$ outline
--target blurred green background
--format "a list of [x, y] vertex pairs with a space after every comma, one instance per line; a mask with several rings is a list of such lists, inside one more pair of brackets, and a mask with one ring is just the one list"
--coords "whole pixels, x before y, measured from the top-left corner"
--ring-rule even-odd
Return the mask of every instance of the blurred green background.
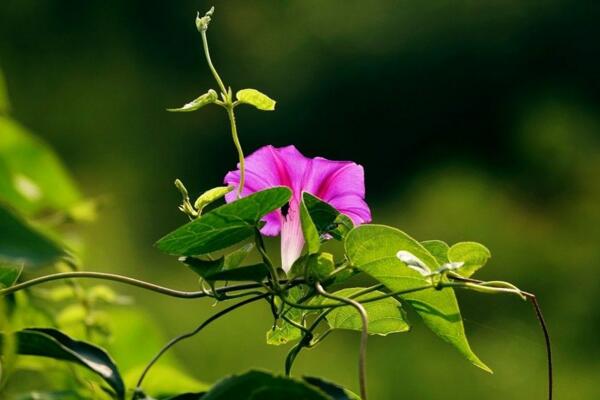
[[[254, 86], [279, 101], [275, 113], [260, 113], [245, 107], [237, 113], [242, 141], [247, 153], [265, 144], [296, 144], [305, 155], [354, 160], [366, 166], [367, 196], [376, 222], [397, 226], [419, 239], [476, 240], [488, 245], [494, 257], [479, 277], [507, 280], [539, 295], [554, 340], [557, 399], [586, 399], [599, 397], [600, 345], [596, 332], [600, 327], [600, 91], [600, 3], [556, 0], [538, 1], [239, 1], [41, 1], [3, 0], [0, 5], [0, 60], [12, 101], [13, 115], [55, 148], [88, 196], [105, 199], [99, 220], [84, 229], [86, 268], [127, 274], [179, 288], [197, 288], [193, 275], [174, 260], [153, 250], [154, 241], [186, 220], [177, 210], [179, 196], [171, 183], [179, 176], [194, 194], [221, 183], [223, 175], [237, 163], [225, 114], [215, 107], [188, 114], [169, 114], [164, 108], [178, 106], [215, 86], [202, 56], [200, 40], [194, 25], [195, 10], [217, 9], [209, 34], [214, 62], [227, 83], [235, 89]], [[462, 311], [472, 347], [496, 373], [490, 376], [473, 367], [411, 317], [415, 328], [407, 334], [371, 338], [369, 345], [369, 390], [373, 399], [508, 399], [543, 399], [545, 391], [545, 356], [542, 337], [530, 306], [513, 297], [486, 296], [460, 292]], [[263, 303], [221, 321], [174, 351], [190, 374], [209, 383], [229, 373], [255, 367], [282, 370], [286, 348], [268, 347], [263, 338], [273, 319]], [[315, 349], [301, 354], [296, 374], [320, 375], [356, 390], [357, 333], [340, 332]], [[210, 301], [181, 301], [120, 287], [156, 320], [167, 338], [191, 328], [215, 310]]]

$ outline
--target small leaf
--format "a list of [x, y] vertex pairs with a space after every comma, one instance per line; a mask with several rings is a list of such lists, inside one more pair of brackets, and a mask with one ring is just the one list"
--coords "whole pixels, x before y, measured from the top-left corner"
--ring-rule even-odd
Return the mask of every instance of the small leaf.
[[443, 241], [439, 240], [429, 240], [425, 241], [422, 241], [421, 244], [425, 249], [427, 249], [430, 254], [434, 256], [440, 265], [445, 264], [449, 262], [448, 257], [448, 252], [449, 248], [448, 244]]
[[190, 102], [186, 104], [179, 108], [167, 109], [167, 111], [174, 112], [189, 112], [197, 110], [204, 106], [215, 102], [219, 98], [215, 90], [211, 89], [209, 91]]
[[[57, 330], [48, 328], [29, 328], [16, 333], [18, 345], [18, 354], [46, 357], [75, 363], [85, 367], [103, 378], [115, 392], [119, 399], [124, 399], [125, 391], [124, 384], [117, 367], [105, 351], [94, 345], [86, 342], [74, 340]], [[0, 334], [0, 341], [4, 341], [4, 334]]]
[[223, 197], [228, 193], [232, 191], [235, 187], [232, 185], [230, 186], [216, 187], [209, 190], [205, 192], [197, 198], [194, 204], [194, 207], [200, 214], [206, 206]]
[[457, 273], [464, 277], [469, 277], [486, 264], [491, 257], [490, 251], [484, 246], [475, 242], [461, 242], [453, 245], [448, 251], [448, 257], [450, 262], [464, 262], [464, 265], [456, 270]]
[[187, 265], [194, 272], [203, 278], [208, 281], [224, 280], [239, 281], [255, 281], [259, 282], [266, 278], [268, 271], [267, 267], [263, 264], [259, 264], [242, 267], [240, 265], [248, 254], [255, 246], [250, 243], [216, 260], [205, 260], [194, 257], [183, 257], [179, 260]]
[[266, 265], [262, 263], [252, 265], [239, 267], [231, 269], [222, 270], [206, 276], [206, 279], [212, 281], [249, 281], [262, 282], [268, 275], [269, 271]]
[[17, 122], [7, 117], [0, 115], [0, 200], [8, 204], [20, 213], [29, 216], [48, 210], [67, 211], [81, 200], [81, 195], [73, 180], [51, 148]]
[[0, 261], [18, 264], [22, 264], [26, 267], [31, 266], [38, 266], [51, 264], [66, 254], [55, 242], [28, 224], [14, 213], [0, 205]]
[[224, 249], [251, 237], [254, 235], [262, 217], [287, 203], [291, 195], [290, 189], [286, 187], [277, 187], [258, 192], [212, 210], [199, 218], [175, 230], [158, 241], [155, 245], [163, 252], [174, 255], [183, 256], [201, 255]]
[[[391, 297], [363, 304], [368, 316], [368, 334], [384, 336], [393, 333], [406, 332], [411, 328], [405, 320], [402, 312], [400, 303], [395, 299]], [[331, 328], [362, 331], [362, 322], [359, 312], [353, 307], [349, 305], [334, 308], [327, 316], [327, 321]], [[337, 296], [348, 298], [364, 288], [346, 288], [333, 293]], [[356, 301], [366, 300], [385, 294], [380, 291], [375, 291], [360, 297]], [[332, 304], [337, 304], [338, 301], [326, 299], [320, 297], [315, 299], [323, 305]]]
[[269, 111], [273, 111], [275, 108], [276, 102], [270, 98], [266, 95], [255, 89], [242, 89], [236, 93], [236, 97], [239, 102], [252, 105], [260, 110]]
[[5, 288], [12, 286], [16, 283], [23, 269], [23, 265], [21, 264], [8, 263], [0, 261], [0, 288], [4, 287]]
[[332, 400], [325, 393], [316, 387], [295, 379], [274, 375], [261, 371], [250, 371], [240, 375], [233, 375], [222, 380], [213, 386], [211, 390], [202, 397], [202, 400], [285, 400]]
[[[347, 236], [345, 242], [346, 254], [353, 266], [366, 273], [385, 285], [390, 291], [401, 291], [429, 285], [429, 280], [399, 260], [396, 255], [401, 250], [412, 254], [424, 263], [432, 271], [437, 270], [440, 266], [437, 260], [418, 242], [400, 230], [391, 227], [380, 225], [361, 225], [350, 232]], [[492, 372], [473, 352], [467, 340], [457, 300], [453, 290], [449, 287], [438, 291], [433, 288], [399, 296], [417, 312], [427, 326], [439, 337], [453, 346], [467, 359], [475, 365], [486, 371]]]

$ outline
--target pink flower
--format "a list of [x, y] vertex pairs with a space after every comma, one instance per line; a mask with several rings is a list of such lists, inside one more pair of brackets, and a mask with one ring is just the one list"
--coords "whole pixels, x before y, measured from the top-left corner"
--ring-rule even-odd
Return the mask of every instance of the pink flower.
[[[257, 150], [246, 158], [246, 179], [241, 197], [275, 186], [288, 186], [293, 192], [287, 211], [277, 210], [263, 217], [266, 224], [261, 231], [266, 236], [276, 236], [281, 233], [281, 246], [282, 268], [287, 272], [302, 253], [304, 238], [301, 225], [299, 205], [304, 191], [321, 199], [352, 219], [353, 223], [357, 225], [371, 221], [371, 214], [368, 206], [364, 200], [365, 195], [364, 172], [363, 167], [353, 162], [328, 160], [320, 157], [308, 158], [301, 154], [293, 145], [279, 148], [268, 145]], [[240, 169], [227, 173], [224, 180], [227, 185], [239, 185]], [[226, 202], [233, 202], [236, 198], [237, 194], [235, 189], [226, 196]]]

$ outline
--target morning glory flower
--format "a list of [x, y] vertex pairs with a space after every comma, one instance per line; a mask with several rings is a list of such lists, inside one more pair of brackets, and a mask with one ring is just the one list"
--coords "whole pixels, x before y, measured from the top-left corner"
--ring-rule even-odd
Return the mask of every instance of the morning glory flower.
[[[345, 161], [333, 161], [321, 157], [309, 158], [301, 154], [293, 145], [279, 148], [268, 145], [257, 150], [246, 158], [246, 178], [241, 197], [275, 186], [287, 186], [293, 191], [288, 207], [269, 213], [263, 220], [267, 223], [261, 230], [262, 234], [269, 236], [281, 235], [281, 246], [282, 268], [287, 272], [302, 253], [304, 238], [301, 225], [299, 207], [303, 192], [307, 192], [321, 199], [352, 219], [353, 223], [357, 225], [371, 221], [370, 210], [364, 199], [365, 195], [364, 172], [363, 167], [353, 162]], [[240, 169], [227, 173], [224, 180], [227, 185], [239, 186]], [[235, 190], [224, 196], [227, 202], [235, 201], [237, 195]]]

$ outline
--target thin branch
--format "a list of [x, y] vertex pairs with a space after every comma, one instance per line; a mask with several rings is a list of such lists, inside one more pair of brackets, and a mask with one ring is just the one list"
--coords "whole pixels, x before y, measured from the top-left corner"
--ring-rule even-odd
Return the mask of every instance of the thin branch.
[[151, 360], [144, 369], [136, 385], [136, 391], [139, 392], [144, 379], [147, 374], [153, 365], [158, 361], [161, 356], [173, 346], [179, 342], [188, 338], [192, 337], [200, 332], [204, 328], [216, 320], [234, 310], [240, 307], [269, 296], [265, 293], [242, 301], [222, 310], [207, 319], [196, 328], [194, 330], [171, 339]]
[[318, 281], [315, 285], [317, 292], [324, 297], [339, 301], [347, 304], [355, 308], [361, 317], [362, 325], [361, 339], [360, 343], [359, 358], [359, 377], [360, 395], [363, 400], [367, 400], [366, 363], [366, 352], [368, 337], [368, 318], [366, 310], [362, 304], [354, 300], [331, 294], [326, 291]]
[[[53, 281], [68, 279], [92, 279], [107, 280], [126, 284], [162, 294], [171, 297], [189, 299], [210, 297], [208, 293], [204, 291], [181, 291], [161, 286], [133, 278], [116, 274], [108, 273], [85, 271], [79, 271], [75, 272], [66, 272], [47, 275], [29, 280], [4, 289], [0, 289], [0, 296], [12, 293], [34, 286]], [[215, 294], [219, 294], [250, 289], [257, 289], [264, 286], [259, 283], [249, 283], [223, 287], [215, 289]], [[281, 282], [288, 282], [286, 280]]]

